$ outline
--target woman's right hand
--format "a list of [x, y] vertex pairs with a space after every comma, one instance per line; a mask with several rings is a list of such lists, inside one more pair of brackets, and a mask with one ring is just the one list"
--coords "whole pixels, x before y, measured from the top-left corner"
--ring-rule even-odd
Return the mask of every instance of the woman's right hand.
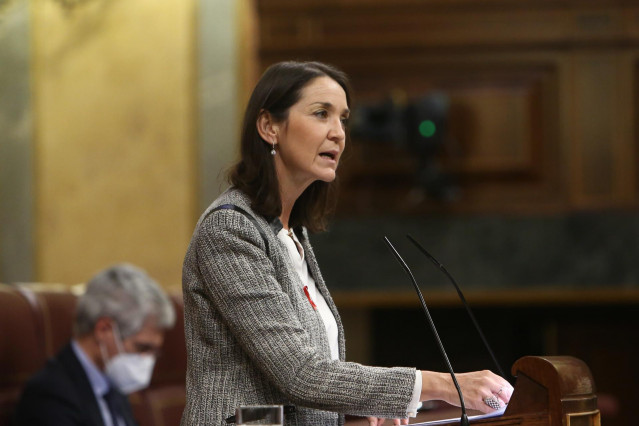
[[[504, 407], [509, 401], [514, 389], [506, 380], [488, 370], [455, 374], [462, 393], [466, 408], [488, 413]], [[426, 371], [422, 371], [422, 391], [420, 400], [441, 400], [460, 407], [460, 400], [450, 374]]]

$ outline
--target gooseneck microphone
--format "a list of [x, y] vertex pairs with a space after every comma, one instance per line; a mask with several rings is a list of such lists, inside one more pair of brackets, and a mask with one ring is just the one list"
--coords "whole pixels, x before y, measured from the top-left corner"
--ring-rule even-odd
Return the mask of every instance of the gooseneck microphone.
[[409, 276], [419, 297], [422, 307], [426, 315], [430, 327], [436, 339], [438, 346], [447, 366], [458, 394], [460, 400], [461, 414], [460, 422], [461, 426], [469, 426], [469, 421], [466, 413], [466, 409], [462, 393], [454, 372], [446, 353], [437, 331], [422, 294], [416, 281], [410, 269], [403, 259], [386, 236], [383, 238], [395, 256], [397, 260]]
[[446, 275], [455, 288], [459, 297], [466, 309], [472, 321], [492, 359], [500, 375], [505, 378], [507, 377], [497, 360], [481, 328], [475, 318], [473, 313], [457, 283], [452, 276], [441, 263], [434, 258], [422, 245], [409, 235], [406, 235], [409, 240]]

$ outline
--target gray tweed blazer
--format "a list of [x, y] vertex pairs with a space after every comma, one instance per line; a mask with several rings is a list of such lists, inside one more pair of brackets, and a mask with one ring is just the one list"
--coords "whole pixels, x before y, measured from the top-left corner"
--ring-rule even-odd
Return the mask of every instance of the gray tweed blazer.
[[[249, 199], [236, 189], [229, 189], [208, 208], [198, 222], [184, 260], [183, 279], [186, 342], [188, 358], [185, 410], [182, 417], [182, 425], [224, 425], [237, 406], [268, 404], [295, 405], [295, 413], [287, 416], [286, 425], [342, 425], [346, 414], [392, 418], [404, 417], [411, 397], [415, 378], [415, 369], [371, 367], [344, 361], [344, 334], [339, 315], [322, 277], [305, 228], [298, 234], [305, 251], [310, 272], [336, 318], [339, 330], [340, 360], [331, 360], [328, 341], [321, 317], [311, 306], [303, 291], [303, 285], [292, 265], [285, 247], [275, 234], [282, 227], [278, 219], [270, 223], [251, 209]], [[240, 212], [229, 210], [210, 211], [220, 204], [235, 204], [253, 216], [267, 237], [268, 250], [256, 226]]]

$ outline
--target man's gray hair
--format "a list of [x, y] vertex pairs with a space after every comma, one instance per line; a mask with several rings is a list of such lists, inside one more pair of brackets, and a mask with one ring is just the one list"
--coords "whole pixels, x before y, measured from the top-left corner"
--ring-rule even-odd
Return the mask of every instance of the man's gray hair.
[[108, 317], [115, 320], [122, 338], [128, 337], [137, 333], [142, 328], [145, 321], [150, 317], [155, 320], [158, 327], [165, 329], [172, 327], [175, 321], [175, 310], [170, 300], [156, 282], [147, 275], [145, 271], [130, 264], [123, 263], [114, 265], [101, 271], [90, 280], [83, 295], [79, 298], [76, 310], [75, 331], [76, 335], [82, 336], [91, 332], [98, 320], [103, 317]]

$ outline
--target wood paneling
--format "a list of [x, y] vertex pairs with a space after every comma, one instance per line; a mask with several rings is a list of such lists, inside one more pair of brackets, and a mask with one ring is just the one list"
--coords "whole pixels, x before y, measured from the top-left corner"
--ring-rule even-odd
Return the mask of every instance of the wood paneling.
[[[454, 175], [461, 187], [463, 201], [473, 200], [476, 209], [481, 203], [486, 209], [497, 200], [510, 199], [510, 209], [525, 208], [521, 203], [525, 198], [554, 207], [564, 201], [567, 192], [560, 171], [559, 131], [557, 90], [561, 60], [557, 55], [493, 55], [483, 57], [467, 55], [464, 59], [454, 56], [429, 60], [403, 60], [399, 58], [393, 62], [397, 67], [390, 67], [377, 59], [369, 60], [365, 68], [349, 67], [358, 97], [363, 98], [362, 103], [399, 91], [408, 97], [415, 97], [433, 91], [446, 93], [450, 99], [450, 132], [441, 160], [446, 171]], [[414, 202], [414, 176], [418, 163], [409, 149], [392, 144], [382, 145], [354, 139], [342, 171], [344, 199], [362, 201], [342, 203], [341, 208], [356, 212], [368, 210], [379, 199], [378, 209], [384, 209], [384, 205], [409, 205]]]
[[263, 67], [283, 59], [314, 59], [336, 64], [350, 75], [355, 91], [355, 99], [361, 106], [391, 98], [404, 102], [438, 90], [450, 98], [449, 131], [446, 143], [437, 160], [442, 170], [452, 177], [459, 191], [455, 203], [433, 202], [415, 183], [415, 171], [419, 163], [414, 153], [397, 143], [383, 144], [353, 138], [341, 169], [343, 201], [339, 203], [341, 213], [390, 212], [417, 212], [436, 209], [543, 212], [577, 209], [633, 207], [639, 206], [639, 173], [636, 165], [637, 141], [637, 99], [635, 93], [639, 52], [639, 5], [630, 1], [596, 1], [401, 0], [395, 1], [349, 0], [308, 1], [278, 0], [256, 2], [260, 24], [259, 60]]
[[[574, 165], [572, 186], [575, 205], [584, 207], [615, 206], [631, 204], [636, 198], [636, 154], [632, 124], [636, 119], [636, 111], [632, 95], [636, 82], [632, 73], [632, 62], [628, 61], [628, 54], [623, 52], [586, 52], [577, 52], [573, 58], [573, 92], [572, 119], [571, 128], [575, 131], [572, 139], [573, 153], [571, 160]], [[632, 52], [631, 57], [637, 57]]]
[[330, 51], [336, 48], [375, 49], [399, 46], [440, 48], [444, 47], [503, 46], [523, 45], [527, 46], [556, 45], [568, 43], [616, 42], [635, 38], [639, 31], [636, 2], [627, 1], [538, 1], [530, 0], [508, 1], [422, 1], [418, 0], [378, 1], [371, 0], [351, 1], [312, 1], [298, 2], [294, 0], [268, 1], [258, 1], [262, 31], [261, 45], [268, 51], [294, 51], [302, 47]]
[[633, 199], [639, 198], [639, 168], [636, 159], [639, 158], [639, 120], [636, 116], [639, 111], [639, 58], [633, 58], [633, 70], [630, 89], [627, 93], [627, 95], [632, 97], [631, 102], [631, 107], [629, 113], [632, 117], [629, 121], [628, 131], [634, 140], [634, 153], [628, 160], [635, 168], [635, 178], [634, 185], [630, 185], [634, 187]]

